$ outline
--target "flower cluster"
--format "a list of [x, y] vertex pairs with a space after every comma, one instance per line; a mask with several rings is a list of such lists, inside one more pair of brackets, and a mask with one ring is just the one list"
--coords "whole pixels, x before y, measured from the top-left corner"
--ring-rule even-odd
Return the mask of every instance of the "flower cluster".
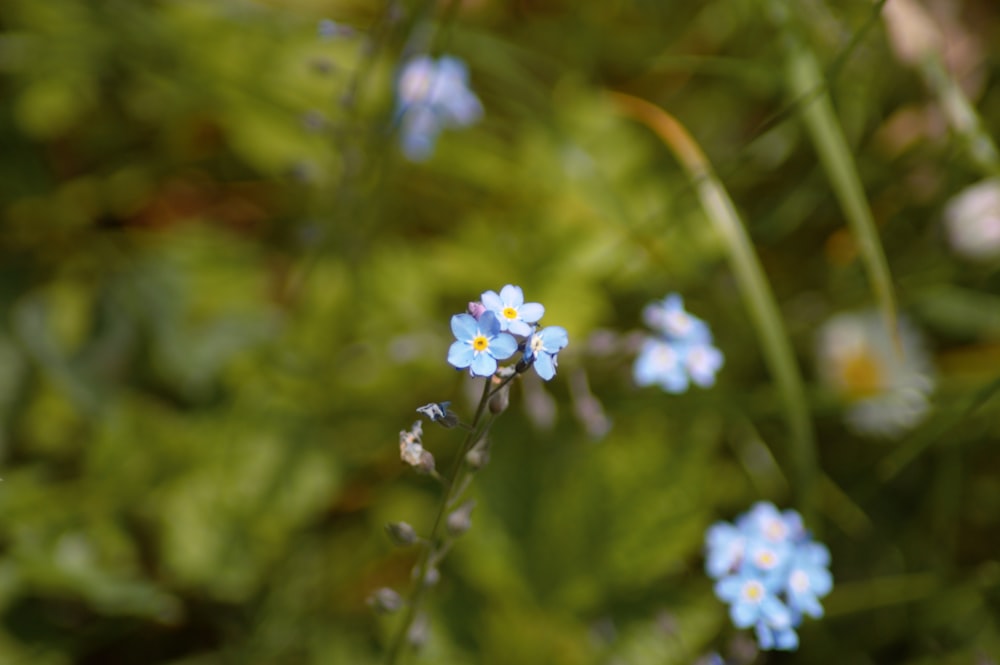
[[510, 359], [519, 349], [523, 354], [516, 367], [520, 373], [532, 366], [541, 378], [548, 380], [555, 376], [557, 364], [557, 354], [568, 345], [568, 335], [564, 328], [557, 326], [539, 328], [538, 324], [545, 311], [540, 303], [525, 303], [522, 288], [506, 284], [499, 293], [491, 290], [483, 293], [480, 301], [470, 303], [469, 312], [452, 316], [451, 327], [456, 340], [449, 349], [448, 362], [458, 369], [470, 368], [471, 375], [489, 377], [498, 371], [499, 361]]
[[656, 384], [669, 393], [682, 393], [688, 390], [690, 381], [704, 388], [714, 385], [715, 375], [723, 363], [723, 355], [713, 344], [712, 335], [706, 323], [685, 311], [682, 298], [676, 294], [670, 294], [661, 301], [650, 304], [643, 311], [643, 319], [657, 334], [646, 339], [634, 364], [633, 372], [636, 383], [642, 386]]
[[832, 589], [832, 577], [828, 569], [830, 557], [827, 547], [813, 541], [803, 525], [800, 515], [791, 509], [780, 513], [772, 503], [760, 502], [733, 523], [717, 522], [706, 533], [706, 572], [716, 581], [715, 592], [720, 599], [729, 603], [731, 620], [739, 628], [754, 627], [761, 649], [793, 650], [798, 647], [798, 636], [795, 630], [801, 623], [804, 614], [818, 619], [824, 612], [819, 600]]
[[930, 407], [929, 396], [934, 387], [931, 360], [919, 331], [905, 318], [899, 318], [896, 335], [890, 334], [883, 316], [876, 309], [855, 313], [842, 313], [828, 320], [818, 331], [818, 349], [819, 373], [822, 381], [847, 402], [846, 422], [851, 429], [860, 434], [888, 437], [896, 437], [915, 426], [924, 418]]
[[442, 129], [450, 127], [459, 128], [471, 125], [481, 117], [483, 109], [480, 100], [468, 87], [468, 69], [462, 61], [454, 57], [443, 56], [437, 60], [425, 55], [412, 58], [403, 68], [397, 82], [397, 113], [402, 116], [401, 139], [403, 152], [409, 160], [418, 161], [426, 160], [432, 154], [437, 137]]

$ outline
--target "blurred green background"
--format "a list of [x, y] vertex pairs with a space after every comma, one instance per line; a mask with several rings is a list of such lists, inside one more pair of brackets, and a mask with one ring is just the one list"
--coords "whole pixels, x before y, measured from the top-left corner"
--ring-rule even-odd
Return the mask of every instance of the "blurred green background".
[[[950, 247], [942, 210], [960, 190], [1000, 171], [989, 137], [1000, 134], [1000, 7], [990, 0], [928, 0], [900, 17], [869, 1], [471, 0], [435, 3], [317, 0], [4, 0], [0, 36], [0, 663], [5, 665], [378, 663], [393, 629], [392, 618], [373, 617], [364, 599], [381, 585], [405, 589], [417, 552], [390, 547], [382, 525], [402, 519], [426, 532], [440, 489], [399, 462], [397, 433], [413, 424], [419, 404], [448, 399], [466, 416], [473, 383], [446, 364], [450, 318], [483, 291], [516, 283], [571, 335], [554, 382], [520, 381], [493, 432], [493, 460], [475, 481], [473, 527], [455, 546], [429, 599], [430, 637], [419, 663], [686, 665], [715, 650], [740, 663], [992, 663], [1000, 650], [1000, 261], [963, 258]], [[847, 398], [820, 380], [816, 332], [831, 315], [881, 305], [802, 111], [820, 96], [830, 100], [868, 203], [900, 311], [924, 334], [936, 381], [929, 412], [916, 428], [891, 437], [865, 437], [844, 426]], [[809, 527], [832, 551], [835, 585], [822, 620], [806, 620], [796, 654], [754, 654], [702, 572], [703, 530], [763, 499], [810, 512]], [[806, 387], [802, 393], [815, 441], [796, 440], [728, 255], [732, 248], [700, 206], [698, 188], [654, 133], [623, 114], [609, 90], [653, 102], [679, 119], [705, 151], [746, 224]], [[398, 152], [392, 81], [403, 59], [424, 52], [462, 57], [486, 112], [476, 127], [443, 133], [432, 160], [411, 165]], [[679, 291], [691, 312], [709, 323], [726, 358], [717, 387], [676, 396], [632, 384], [631, 365], [644, 304]], [[424, 443], [445, 467], [462, 435], [427, 425]], [[814, 58], [826, 83], [803, 93], [789, 74], [798, 58]], [[819, 464], [804, 476], [795, 470], [794, 449], [810, 445]], [[316, 26], [325, 17], [355, 29], [323, 40]]]

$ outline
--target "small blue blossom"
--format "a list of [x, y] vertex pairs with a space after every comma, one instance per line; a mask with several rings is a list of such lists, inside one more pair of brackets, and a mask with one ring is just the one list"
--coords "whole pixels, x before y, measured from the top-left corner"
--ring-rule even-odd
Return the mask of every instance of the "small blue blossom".
[[502, 329], [516, 335], [527, 336], [531, 334], [535, 324], [544, 316], [544, 306], [538, 303], [525, 303], [522, 289], [517, 286], [508, 284], [503, 287], [499, 294], [491, 290], [484, 292], [481, 296], [482, 305], [489, 311], [493, 312], [499, 321]]
[[455, 367], [461, 369], [469, 367], [472, 375], [481, 376], [492, 376], [498, 368], [498, 361], [511, 357], [517, 349], [517, 342], [510, 334], [502, 332], [499, 322], [492, 312], [487, 311], [482, 314], [478, 320], [468, 314], [459, 314], [452, 317], [451, 327], [457, 341], [453, 342], [449, 349], [448, 362]]
[[568, 345], [568, 334], [564, 328], [557, 326], [551, 326], [533, 333], [526, 346], [523, 359], [532, 363], [537, 374], [544, 380], [550, 380], [555, 376], [558, 352]]
[[715, 585], [716, 596], [730, 603], [730, 615], [735, 626], [739, 628], [747, 628], [763, 622], [769, 625], [784, 626], [791, 624], [791, 615], [789, 611], [768, 586], [750, 570], [746, 570], [724, 578]]
[[826, 547], [813, 541], [803, 525], [801, 515], [791, 510], [781, 512], [771, 503], [759, 502], [733, 523], [721, 522], [710, 527], [706, 533], [706, 572], [716, 581], [715, 592], [718, 597], [730, 604], [730, 616], [738, 628], [754, 627], [761, 649], [793, 650], [798, 648], [798, 635], [795, 630], [801, 623], [804, 615], [819, 618], [824, 614], [819, 600], [832, 590], [833, 581], [829, 571], [830, 555]]
[[736, 569], [739, 563], [743, 559], [747, 544], [747, 537], [743, 531], [728, 523], [723, 522], [712, 525], [706, 533], [707, 554], [706, 561], [706, 573], [715, 580], [724, 576], [731, 570]]
[[444, 55], [437, 60], [424, 55], [411, 59], [403, 68], [397, 82], [397, 113], [402, 116], [401, 139], [404, 154], [413, 161], [421, 161], [430, 157], [440, 131], [448, 127], [461, 128], [475, 123], [482, 116], [482, 105], [479, 99], [468, 87], [468, 69], [460, 59]]
[[711, 342], [711, 337], [707, 324], [703, 321], [685, 311], [682, 297], [678, 294], [669, 294], [661, 301], [652, 303], [646, 306], [643, 311], [643, 320], [654, 330], [672, 339]]
[[714, 346], [711, 333], [706, 323], [685, 311], [682, 298], [677, 294], [670, 294], [661, 301], [652, 303], [643, 309], [643, 320], [658, 333], [645, 340], [632, 370], [636, 383], [641, 386], [658, 385], [667, 392], [675, 394], [686, 392], [691, 383], [706, 388], [714, 385], [716, 374], [724, 362], [723, 354]]
[[801, 548], [792, 559], [789, 568], [786, 591], [791, 609], [814, 618], [822, 618], [824, 611], [818, 599], [829, 593], [832, 588], [832, 577], [827, 568], [829, 564], [829, 553], [825, 546], [815, 543], [810, 543], [805, 547]]
[[667, 392], [676, 394], [684, 392], [688, 389], [689, 381], [684, 364], [683, 349], [659, 338], [647, 338], [644, 342], [635, 362], [633, 372], [636, 383], [641, 386], [646, 386], [656, 384]]

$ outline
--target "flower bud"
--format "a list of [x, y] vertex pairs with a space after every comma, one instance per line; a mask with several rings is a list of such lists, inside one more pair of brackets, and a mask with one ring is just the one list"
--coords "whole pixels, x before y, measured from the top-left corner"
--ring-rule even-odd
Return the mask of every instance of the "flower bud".
[[412, 526], [405, 522], [390, 523], [385, 525], [385, 529], [390, 539], [394, 545], [402, 547], [408, 546], [414, 544], [418, 539], [417, 533]]
[[393, 589], [386, 587], [382, 587], [373, 592], [367, 599], [368, 604], [377, 614], [389, 614], [397, 611], [403, 606], [403, 601], [400, 595]]
[[453, 536], [461, 535], [471, 527], [471, 512], [475, 505], [475, 500], [468, 500], [447, 516], [446, 527], [449, 534]]
[[486, 310], [486, 307], [482, 303], [478, 301], [473, 301], [468, 303], [468, 313], [475, 318], [477, 321]]
[[[433, 567], [427, 569], [424, 578], [423, 586], [427, 588], [435, 586], [440, 580], [440, 573], [438, 569]], [[420, 573], [420, 566], [418, 565], [413, 568], [411, 577], [415, 582], [418, 578]]]
[[488, 439], [485, 435], [466, 455], [465, 461], [473, 471], [477, 471], [486, 466], [490, 458], [490, 444]]
[[421, 613], [416, 616], [407, 633], [407, 640], [412, 647], [419, 648], [425, 644], [429, 635], [429, 622], [426, 613]]
[[[490, 399], [488, 403], [488, 407], [491, 413], [495, 415], [500, 414], [508, 408], [509, 404], [510, 383], [507, 383], [500, 388]], [[492, 379], [496, 384], [496, 376]]]

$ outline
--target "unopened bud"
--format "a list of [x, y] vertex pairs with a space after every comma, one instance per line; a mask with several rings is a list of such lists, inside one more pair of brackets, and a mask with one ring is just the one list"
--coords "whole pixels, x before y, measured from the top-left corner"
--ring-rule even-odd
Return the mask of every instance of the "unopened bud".
[[391, 541], [396, 545], [402, 547], [408, 546], [414, 544], [418, 539], [417, 533], [412, 526], [404, 522], [390, 523], [385, 525], [385, 529]]
[[499, 391], [490, 398], [488, 405], [490, 412], [495, 415], [500, 414], [508, 408], [509, 404], [509, 392], [510, 386], [508, 384], [503, 386]]
[[[429, 588], [434, 586], [440, 581], [440, 573], [438, 569], [434, 567], [429, 567], [424, 576], [423, 586]], [[416, 581], [419, 577], [420, 573], [420, 565], [414, 567], [412, 571], [412, 578]]]
[[426, 614], [421, 613], [416, 616], [407, 633], [407, 640], [412, 647], [419, 648], [425, 644], [429, 635], [429, 622]]
[[473, 301], [468, 303], [468, 313], [475, 318], [477, 321], [486, 310], [486, 307], [482, 303], [478, 301]]
[[490, 446], [488, 438], [485, 435], [466, 455], [465, 461], [473, 471], [478, 471], [488, 464], [490, 457]]
[[386, 587], [382, 587], [373, 592], [367, 599], [368, 604], [377, 614], [389, 614], [397, 611], [403, 606], [403, 601], [400, 595], [393, 589]]
[[509, 404], [510, 378], [513, 374], [515, 370], [510, 367], [500, 367], [491, 379], [491, 383], [495, 390], [499, 387], [497, 391], [490, 399], [488, 403], [488, 407], [491, 413], [495, 415], [500, 414], [508, 408]]
[[467, 531], [471, 526], [471, 512], [475, 505], [475, 500], [469, 500], [464, 503], [458, 508], [448, 515], [446, 525], [449, 534], [456, 536], [460, 535]]

